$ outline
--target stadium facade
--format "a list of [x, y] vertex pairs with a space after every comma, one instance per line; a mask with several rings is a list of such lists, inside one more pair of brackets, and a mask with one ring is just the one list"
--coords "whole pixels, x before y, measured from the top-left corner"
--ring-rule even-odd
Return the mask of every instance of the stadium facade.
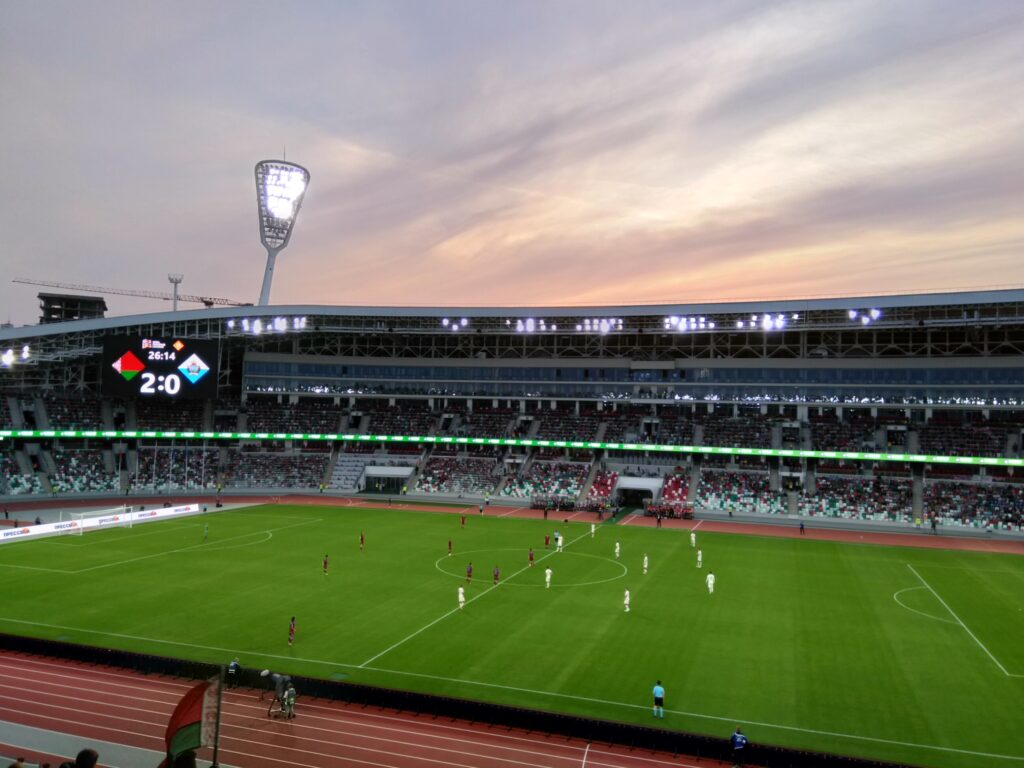
[[[91, 490], [176, 490], [199, 486], [253, 487], [255, 480], [346, 490], [399, 489], [411, 492], [583, 501], [593, 496], [620, 499], [617, 489], [639, 491], [628, 499], [692, 504], [740, 504], [772, 512], [851, 515], [850, 500], [872, 485], [871, 498], [897, 494], [901, 500], [884, 517], [906, 521], [941, 513], [959, 497], [989, 488], [970, 510], [941, 515], [965, 524], [1019, 526], [1022, 429], [1024, 425], [1024, 290], [687, 305], [549, 308], [440, 308], [289, 306], [224, 308], [95, 319], [0, 330], [3, 453], [10, 472], [29, 478], [6, 493], [70, 490], [74, 465], [108, 477]], [[140, 340], [166, 346], [182, 339], [209, 358], [201, 397], [169, 366], [169, 375], [120, 371], [117, 355]], [[262, 471], [283, 457], [300, 469], [276, 474]], [[944, 481], [929, 509], [926, 481]], [[174, 463], [193, 463], [202, 456], [199, 477]], [[996, 504], [995, 518], [976, 507]], [[185, 459], [163, 451], [194, 451]]]

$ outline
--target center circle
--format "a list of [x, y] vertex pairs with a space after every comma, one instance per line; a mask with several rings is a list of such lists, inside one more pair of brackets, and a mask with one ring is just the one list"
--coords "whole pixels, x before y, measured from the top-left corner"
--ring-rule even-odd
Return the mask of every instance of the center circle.
[[[552, 588], [577, 587], [601, 584], [624, 578], [629, 570], [623, 563], [610, 558], [568, 550], [558, 553], [548, 550], [536, 557], [535, 566], [530, 568], [527, 562], [527, 551], [520, 548], [500, 549], [483, 549], [464, 551], [452, 556], [441, 556], [435, 563], [435, 568], [442, 573], [461, 580], [465, 580], [465, 569], [468, 562], [474, 562], [474, 575], [484, 583], [488, 583], [492, 575], [493, 562], [501, 567], [502, 579], [501, 584], [510, 587], [533, 588], [545, 588], [544, 571], [549, 566], [553, 571]], [[602, 568], [610, 574], [606, 577], [588, 579], [582, 574], [574, 579], [571, 566], [567, 578], [560, 575], [565, 572], [558, 564], [571, 562], [574, 558], [587, 558], [600, 561], [605, 564]], [[515, 566], [509, 567], [508, 553], [515, 553]], [[532, 572], [538, 573], [536, 578], [527, 577]]]

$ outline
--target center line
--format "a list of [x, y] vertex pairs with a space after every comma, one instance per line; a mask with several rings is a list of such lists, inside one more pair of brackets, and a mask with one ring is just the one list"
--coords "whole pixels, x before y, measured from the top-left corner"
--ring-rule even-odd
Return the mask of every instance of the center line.
[[[454, 608], [422, 627], [371, 658], [363, 662], [359, 667], [364, 668], [382, 656], [397, 648], [448, 617], [458, 612], [460, 608]], [[474, 597], [466, 601], [466, 604], [476, 601], [503, 584], [503, 581], [493, 585]], [[507, 577], [507, 581], [528, 570], [531, 566], [527, 565]], [[586, 537], [589, 534], [585, 532], [567, 544], [568, 546]], [[557, 549], [539, 558], [538, 563], [557, 553]]]

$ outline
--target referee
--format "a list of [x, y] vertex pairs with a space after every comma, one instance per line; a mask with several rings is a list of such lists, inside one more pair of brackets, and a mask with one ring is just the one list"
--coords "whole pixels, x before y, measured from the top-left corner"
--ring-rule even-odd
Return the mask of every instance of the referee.
[[655, 717], [664, 718], [664, 703], [665, 691], [660, 680], [658, 680], [653, 688], [653, 695], [654, 699], [653, 708], [653, 713]]

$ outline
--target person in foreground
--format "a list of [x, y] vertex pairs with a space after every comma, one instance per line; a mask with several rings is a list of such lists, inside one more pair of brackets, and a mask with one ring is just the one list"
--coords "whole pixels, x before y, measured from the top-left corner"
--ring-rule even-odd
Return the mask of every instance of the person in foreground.
[[749, 742], [748, 738], [743, 734], [741, 729], [738, 725], [730, 739], [732, 751], [732, 761], [734, 768], [742, 768], [745, 763], [746, 749]]

